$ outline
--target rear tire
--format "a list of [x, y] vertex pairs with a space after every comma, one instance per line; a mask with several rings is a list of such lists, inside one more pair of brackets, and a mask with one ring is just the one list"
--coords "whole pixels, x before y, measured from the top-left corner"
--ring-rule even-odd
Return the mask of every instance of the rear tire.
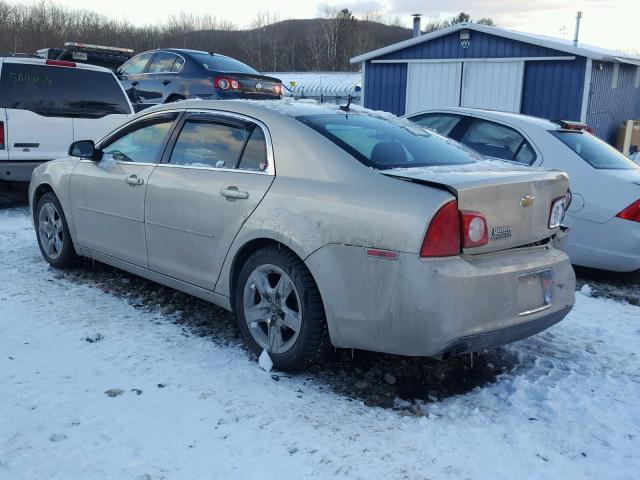
[[264, 349], [268, 352], [274, 367], [280, 370], [299, 370], [321, 361], [330, 345], [324, 310], [320, 293], [310, 272], [301, 260], [291, 251], [282, 247], [270, 246], [259, 250], [252, 254], [242, 267], [235, 286], [235, 311], [239, 327], [250, 350], [259, 356]]
[[73, 266], [76, 262], [78, 257], [75, 252], [64, 213], [62, 208], [56, 196], [51, 192], [47, 192], [42, 195], [37, 204], [34, 217], [34, 221], [38, 243], [41, 252], [45, 260], [54, 267], [59, 268], [67, 268]]

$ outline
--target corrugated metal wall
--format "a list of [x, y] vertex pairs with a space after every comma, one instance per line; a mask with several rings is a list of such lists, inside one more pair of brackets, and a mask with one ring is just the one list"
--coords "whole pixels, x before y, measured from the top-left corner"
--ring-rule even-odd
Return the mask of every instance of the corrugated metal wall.
[[386, 111], [398, 115], [403, 115], [405, 111], [406, 98], [407, 64], [374, 64], [367, 62], [365, 69], [364, 105], [368, 108]]
[[437, 108], [460, 104], [462, 62], [450, 62], [448, 63], [416, 63], [408, 65], [406, 114], [418, 112], [427, 108]]
[[[583, 89], [585, 58], [578, 57], [575, 61], [550, 61], [526, 62], [523, 89], [521, 112], [542, 117], [555, 119], [559, 118], [579, 120]], [[471, 45], [465, 50], [460, 44], [459, 31], [439, 38], [379, 57], [377, 60], [417, 59], [541, 57], [546, 56], [567, 56], [566, 53], [527, 43], [508, 39], [471, 30]], [[407, 64], [378, 64], [367, 61], [365, 73], [365, 107], [388, 111], [397, 115], [403, 115], [405, 111], [407, 71]]]
[[462, 90], [461, 106], [473, 108], [488, 108], [516, 113], [520, 112], [524, 71], [524, 62], [504, 62], [468, 62], [464, 64], [464, 70]]
[[578, 57], [573, 61], [550, 61], [526, 62], [523, 89], [521, 113], [551, 119], [580, 120], [586, 62], [585, 57]]
[[636, 69], [635, 65], [621, 64], [620, 66], [617, 89], [612, 88], [612, 80], [614, 68], [614, 64], [594, 61], [592, 69], [592, 78], [589, 103], [587, 113], [587, 123], [595, 129], [596, 135], [611, 143], [615, 142], [617, 129], [625, 120], [634, 119], [640, 119], [640, 88], [635, 88]]

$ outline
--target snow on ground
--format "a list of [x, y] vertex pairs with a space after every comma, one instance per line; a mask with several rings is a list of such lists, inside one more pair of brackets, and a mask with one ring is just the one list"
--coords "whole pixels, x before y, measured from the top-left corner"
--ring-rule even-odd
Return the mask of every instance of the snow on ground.
[[223, 346], [196, 336], [185, 336], [169, 315], [138, 310], [122, 299], [89, 285], [78, 285], [57, 274], [41, 259], [25, 209], [0, 211], [0, 406], [0, 479], [245, 479], [357, 478], [422, 479], [470, 478], [475, 479], [638, 478], [640, 463], [640, 307], [577, 293], [577, 306], [567, 319], [547, 332], [509, 347], [520, 358], [520, 366], [494, 383], [439, 403], [424, 403], [425, 417], [404, 416], [395, 411], [369, 407], [338, 395], [302, 374], [275, 380], [237, 346]]

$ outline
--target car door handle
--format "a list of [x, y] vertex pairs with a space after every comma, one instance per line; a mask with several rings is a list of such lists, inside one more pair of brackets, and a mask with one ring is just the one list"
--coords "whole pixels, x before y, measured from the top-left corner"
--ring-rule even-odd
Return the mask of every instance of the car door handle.
[[249, 198], [249, 193], [245, 191], [239, 191], [236, 186], [230, 186], [226, 189], [221, 190], [220, 194], [225, 197], [230, 201], [233, 201], [237, 199], [245, 199]]
[[161, 82], [163, 83], [162, 84], [166, 86], [167, 85], [172, 82], [169, 80], [165, 80]]
[[132, 86], [137, 86], [139, 82], [138, 81], [134, 81], [132, 82], [131, 83]]
[[144, 184], [144, 180], [136, 175], [131, 175], [125, 179], [126, 183], [133, 186], [140, 185]]

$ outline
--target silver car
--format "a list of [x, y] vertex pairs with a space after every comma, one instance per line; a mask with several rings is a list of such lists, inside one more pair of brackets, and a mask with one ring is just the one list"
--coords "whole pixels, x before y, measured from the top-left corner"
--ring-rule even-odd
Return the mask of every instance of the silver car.
[[522, 165], [558, 169], [568, 173], [573, 200], [568, 210], [565, 223], [570, 233], [558, 246], [567, 253], [574, 265], [624, 272], [640, 271], [640, 167], [604, 142], [586, 131], [587, 126], [577, 122], [551, 121], [522, 114], [466, 108], [453, 107], [448, 109], [426, 111], [406, 116], [409, 120], [447, 136], [490, 158], [515, 162]]
[[387, 118], [373, 112], [284, 101], [186, 101], [146, 111], [99, 142], [75, 142], [68, 157], [37, 167], [29, 189], [34, 223], [42, 255], [54, 267], [68, 267], [79, 256], [92, 258], [207, 300], [235, 312], [248, 346], [257, 353], [267, 350], [277, 369], [299, 369], [317, 360], [330, 345], [415, 356], [444, 356], [482, 350], [532, 335], [563, 319], [574, 303], [575, 278], [567, 256], [552, 246], [566, 207], [568, 177], [560, 172], [527, 169], [483, 160], [459, 144], [403, 120]]

